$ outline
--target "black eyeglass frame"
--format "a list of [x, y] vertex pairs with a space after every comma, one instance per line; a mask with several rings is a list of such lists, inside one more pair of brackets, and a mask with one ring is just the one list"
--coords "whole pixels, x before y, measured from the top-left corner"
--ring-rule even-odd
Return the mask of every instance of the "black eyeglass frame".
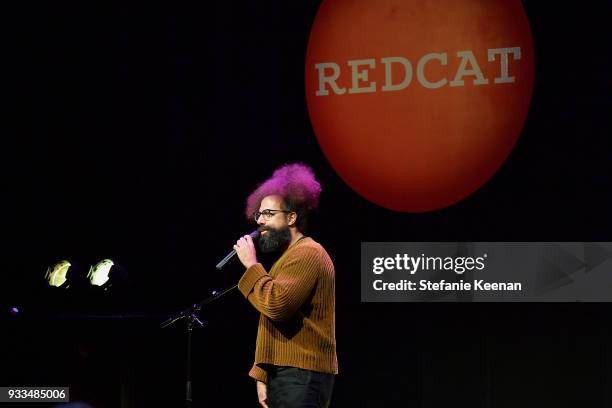
[[291, 213], [294, 211], [280, 210], [266, 209], [262, 211], [257, 211], [252, 214], [254, 221], [257, 222], [260, 216], [263, 216], [265, 220], [268, 220], [277, 213]]

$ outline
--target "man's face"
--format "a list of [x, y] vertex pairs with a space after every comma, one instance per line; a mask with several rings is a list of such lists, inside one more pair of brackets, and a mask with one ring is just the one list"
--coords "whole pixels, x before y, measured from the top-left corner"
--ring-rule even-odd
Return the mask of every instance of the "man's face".
[[258, 243], [259, 248], [262, 252], [266, 253], [278, 251], [286, 248], [291, 241], [291, 236], [288, 213], [283, 212], [283, 199], [279, 196], [266, 196], [261, 202], [259, 212], [264, 214], [260, 215], [257, 220], [258, 228], [261, 234]]

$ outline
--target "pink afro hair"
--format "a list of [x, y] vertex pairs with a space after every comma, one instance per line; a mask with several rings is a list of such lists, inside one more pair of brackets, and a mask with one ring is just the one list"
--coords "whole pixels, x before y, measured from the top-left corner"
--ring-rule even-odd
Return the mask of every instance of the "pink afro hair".
[[320, 194], [322, 190], [320, 184], [315, 178], [313, 171], [309, 166], [299, 163], [284, 165], [275, 170], [272, 176], [257, 187], [248, 197], [245, 210], [245, 214], [247, 218], [251, 218], [252, 214], [259, 209], [260, 204], [263, 198], [270, 195], [280, 195], [283, 199], [287, 210], [298, 212], [298, 219], [301, 218], [305, 219], [307, 213], [317, 208]]

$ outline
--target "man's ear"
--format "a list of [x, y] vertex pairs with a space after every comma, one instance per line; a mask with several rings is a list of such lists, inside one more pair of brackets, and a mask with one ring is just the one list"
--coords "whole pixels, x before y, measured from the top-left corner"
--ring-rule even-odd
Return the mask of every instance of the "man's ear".
[[297, 213], [293, 212], [289, 214], [288, 225], [290, 226], [294, 226], [297, 220]]

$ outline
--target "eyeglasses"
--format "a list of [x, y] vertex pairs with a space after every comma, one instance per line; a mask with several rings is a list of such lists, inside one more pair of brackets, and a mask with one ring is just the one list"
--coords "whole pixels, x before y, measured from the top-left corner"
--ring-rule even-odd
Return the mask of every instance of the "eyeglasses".
[[265, 221], [266, 221], [270, 220], [272, 216], [279, 212], [284, 213], [290, 213], [293, 211], [277, 210], [266, 209], [262, 211], [257, 211], [253, 213], [253, 217], [255, 221], [256, 223], [261, 215]]

